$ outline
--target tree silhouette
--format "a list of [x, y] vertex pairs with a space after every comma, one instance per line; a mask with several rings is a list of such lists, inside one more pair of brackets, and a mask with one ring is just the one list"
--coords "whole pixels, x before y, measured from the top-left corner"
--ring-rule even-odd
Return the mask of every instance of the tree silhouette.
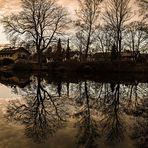
[[43, 87], [42, 82], [40, 75], [38, 75], [37, 83], [36, 94], [31, 95], [33, 94], [28, 95], [24, 98], [25, 102], [25, 103], [13, 101], [11, 103], [8, 107], [7, 112], [7, 119], [22, 123], [25, 127], [25, 135], [29, 138], [30, 138], [35, 142], [40, 143], [45, 142], [48, 138], [50, 136], [54, 134], [59, 128], [63, 127], [64, 123], [65, 123], [67, 114], [63, 103], [62, 99], [58, 99], [58, 97], [52, 97], [48, 91]]
[[118, 143], [122, 140], [124, 139], [124, 132], [125, 130], [123, 124], [123, 119], [121, 117], [120, 102], [120, 84], [112, 84], [111, 87], [111, 92], [108, 92], [108, 96], [106, 100], [104, 105], [102, 105], [101, 110], [102, 113], [104, 117], [102, 118], [101, 123], [102, 130], [104, 135], [105, 135], [106, 141], [108, 143], [113, 145]]
[[97, 28], [98, 22], [100, 11], [100, 10], [99, 6], [102, 0], [79, 0], [80, 9], [77, 12], [78, 19], [76, 25], [77, 27], [78, 25], [79, 30], [77, 36], [79, 33], [79, 35], [81, 34], [80, 38], [76, 38], [81, 41], [82, 39], [84, 43], [85, 53], [85, 60], [87, 60], [88, 54], [88, 53], [90, 50], [90, 48], [95, 39], [95, 32]]
[[68, 39], [66, 52], [66, 60], [69, 61], [70, 59], [70, 49], [71, 51], [69, 44], [69, 39]]
[[63, 51], [61, 43], [61, 39], [59, 38], [57, 45], [57, 49], [55, 53], [54, 61], [57, 62], [62, 62], [63, 58]]
[[22, 9], [20, 13], [18, 14], [13, 14], [9, 16], [3, 18], [2, 22], [4, 26], [6, 32], [10, 38], [11, 39], [18, 37], [32, 45], [33, 45], [38, 55], [38, 59], [39, 63], [41, 62], [42, 54], [44, 50], [49, 48], [52, 41], [58, 36], [62, 34], [64, 27], [66, 27], [67, 23], [68, 23], [67, 18], [67, 13], [65, 9], [57, 5], [54, 0], [22, 0]]
[[125, 34], [125, 39], [126, 49], [128, 49], [132, 51], [137, 52], [137, 53], [141, 51], [144, 52], [146, 50], [148, 43], [148, 39], [146, 31], [145, 31], [148, 27], [144, 22], [136, 21], [135, 22], [131, 22], [127, 27], [126, 31], [125, 32], [126, 36]]
[[114, 37], [113, 39], [114, 35], [112, 29], [109, 29], [111, 28], [107, 25], [102, 25], [101, 27], [101, 24], [98, 28], [97, 32], [96, 33], [97, 42], [96, 43], [96, 49], [99, 51], [104, 52], [102, 53], [109, 52], [110, 52], [111, 48], [111, 46], [112, 46], [114, 42]]
[[130, 18], [131, 13], [130, 13], [131, 11], [129, 5], [130, 0], [108, 0], [107, 2], [108, 4], [105, 9], [105, 12], [103, 14], [103, 18], [105, 23], [112, 31], [113, 32], [112, 35], [114, 35], [114, 41], [116, 45], [117, 49], [120, 55], [122, 48], [123, 33], [125, 25]]
[[142, 119], [141, 119], [135, 123], [135, 125], [133, 127], [133, 131], [131, 135], [131, 137], [134, 141], [135, 147], [140, 148], [147, 147], [148, 134], [147, 130], [148, 132], [148, 126], [147, 121], [148, 123], [148, 118], [144, 118]]
[[78, 122], [76, 123], [76, 127], [78, 127], [77, 142], [77, 146], [79, 147], [84, 146], [86, 148], [97, 148], [97, 138], [99, 138], [100, 137], [99, 132], [99, 128], [96, 120], [93, 116], [93, 111], [91, 107], [92, 107], [92, 101], [90, 101], [90, 98], [87, 83], [85, 80], [84, 89], [85, 95], [80, 99], [83, 99], [83, 103], [79, 106], [81, 106], [81, 110], [75, 114], [76, 118], [78, 118]]

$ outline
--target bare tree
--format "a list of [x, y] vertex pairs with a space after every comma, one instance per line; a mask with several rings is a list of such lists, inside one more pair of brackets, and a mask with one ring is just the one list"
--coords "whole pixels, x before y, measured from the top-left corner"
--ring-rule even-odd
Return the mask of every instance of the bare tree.
[[83, 58], [82, 57], [83, 50], [85, 46], [85, 40], [84, 35], [82, 31], [80, 31], [76, 33], [75, 47], [76, 46], [78, 48], [79, 52], [79, 59], [81, 62]]
[[80, 8], [78, 12], [77, 10], [78, 21], [77, 19], [77, 23], [76, 25], [80, 28], [78, 29], [81, 34], [82, 37], [83, 35], [83, 41], [81, 42], [85, 42], [85, 47], [84, 45], [85, 51], [85, 59], [87, 59], [89, 50], [90, 50], [90, 46], [91, 46], [95, 39], [94, 34], [97, 28], [97, 25], [99, 21], [98, 20], [100, 12], [100, 6], [99, 8], [100, 2], [103, 0], [79, 0]]
[[129, 21], [130, 17], [131, 11], [129, 6], [130, 0], [108, 0], [107, 2], [108, 4], [103, 15], [103, 17], [105, 24], [107, 24], [110, 29], [113, 30], [114, 34], [112, 35], [114, 35], [114, 39], [117, 49], [117, 50], [119, 53], [119, 55], [122, 49], [122, 34], [124, 30], [125, 24], [126, 26], [127, 21]]
[[109, 25], [104, 25], [106, 26], [100, 26], [97, 32], [96, 38], [97, 40], [96, 46], [97, 50], [102, 51], [104, 53], [110, 51], [110, 47], [112, 46], [114, 41], [113, 36], [113, 31], [107, 26]]
[[126, 49], [129, 49], [133, 51], [145, 51], [147, 47], [148, 43], [148, 36], [145, 30], [147, 29], [145, 28], [148, 28], [146, 24], [144, 22], [140, 22], [136, 21], [135, 22], [131, 22], [127, 27], [125, 33], [126, 34], [125, 37]]
[[41, 56], [43, 51], [48, 48], [57, 35], [61, 35], [63, 30], [67, 23], [67, 11], [63, 8], [59, 6], [57, 6], [54, 0], [22, 0], [22, 11], [18, 14], [13, 14], [7, 17], [4, 17], [2, 21], [3, 25], [4, 25], [5, 31], [12, 40], [15, 37], [19, 37], [27, 42], [32, 42], [38, 54], [38, 59], [40, 63], [41, 59]]

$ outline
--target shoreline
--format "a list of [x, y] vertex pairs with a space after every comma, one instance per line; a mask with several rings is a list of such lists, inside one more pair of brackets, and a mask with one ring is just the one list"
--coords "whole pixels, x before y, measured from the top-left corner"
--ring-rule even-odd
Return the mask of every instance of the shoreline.
[[54, 72], [64, 72], [69, 73], [69, 72], [88, 73], [109, 73], [107, 72], [116, 73], [148, 73], [148, 63], [144, 63], [126, 62], [104, 62], [83, 62], [72, 61], [68, 62], [59, 62], [61, 63], [56, 62], [46, 63], [41, 66], [37, 63], [16, 63], [8, 65], [1, 66], [0, 68], [0, 72], [15, 71], [37, 71]]

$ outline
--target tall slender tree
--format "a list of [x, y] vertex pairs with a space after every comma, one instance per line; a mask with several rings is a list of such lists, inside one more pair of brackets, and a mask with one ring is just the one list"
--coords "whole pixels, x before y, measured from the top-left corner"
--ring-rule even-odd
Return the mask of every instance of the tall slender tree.
[[123, 32], [125, 28], [126, 23], [128, 22], [131, 17], [131, 9], [129, 5], [130, 4], [130, 0], [109, 0], [107, 1], [108, 5], [106, 7], [105, 11], [103, 15], [103, 18], [106, 25], [108, 25], [109, 28], [113, 31], [114, 41], [116, 45], [117, 49], [118, 53], [119, 51], [119, 55], [120, 55], [122, 48], [122, 44]]
[[85, 42], [84, 50], [85, 54], [85, 59], [87, 59], [89, 50], [90, 50], [91, 46], [93, 43], [95, 39], [95, 32], [97, 28], [99, 21], [100, 7], [99, 7], [102, 0], [79, 0], [80, 9], [77, 11], [78, 21], [77, 19], [78, 32], [82, 32], [81, 33], [83, 37], [83, 42]]
[[63, 58], [63, 54], [61, 42], [61, 41], [60, 37], [57, 44], [57, 49], [55, 53], [55, 57], [54, 58], [55, 62], [62, 62]]
[[71, 51], [69, 44], [69, 40], [68, 38], [67, 44], [66, 55], [66, 59], [67, 61], [70, 60], [70, 49]]

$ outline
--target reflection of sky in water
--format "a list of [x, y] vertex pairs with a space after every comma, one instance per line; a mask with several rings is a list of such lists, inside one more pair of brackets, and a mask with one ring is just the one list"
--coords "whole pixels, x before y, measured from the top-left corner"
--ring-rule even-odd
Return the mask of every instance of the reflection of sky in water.
[[10, 99], [18, 97], [17, 95], [12, 92], [11, 87], [8, 87], [2, 84], [0, 84], [0, 98], [8, 98], [6, 99], [10, 98], [8, 99], [12, 98]]
[[[5, 113], [7, 106], [8, 105], [10, 100], [13, 100], [20, 99], [20, 96], [12, 92], [12, 91], [11, 87], [8, 87], [2, 84], [0, 84], [0, 111], [1, 113]], [[0, 118], [1, 116], [3, 114], [0, 114]]]

